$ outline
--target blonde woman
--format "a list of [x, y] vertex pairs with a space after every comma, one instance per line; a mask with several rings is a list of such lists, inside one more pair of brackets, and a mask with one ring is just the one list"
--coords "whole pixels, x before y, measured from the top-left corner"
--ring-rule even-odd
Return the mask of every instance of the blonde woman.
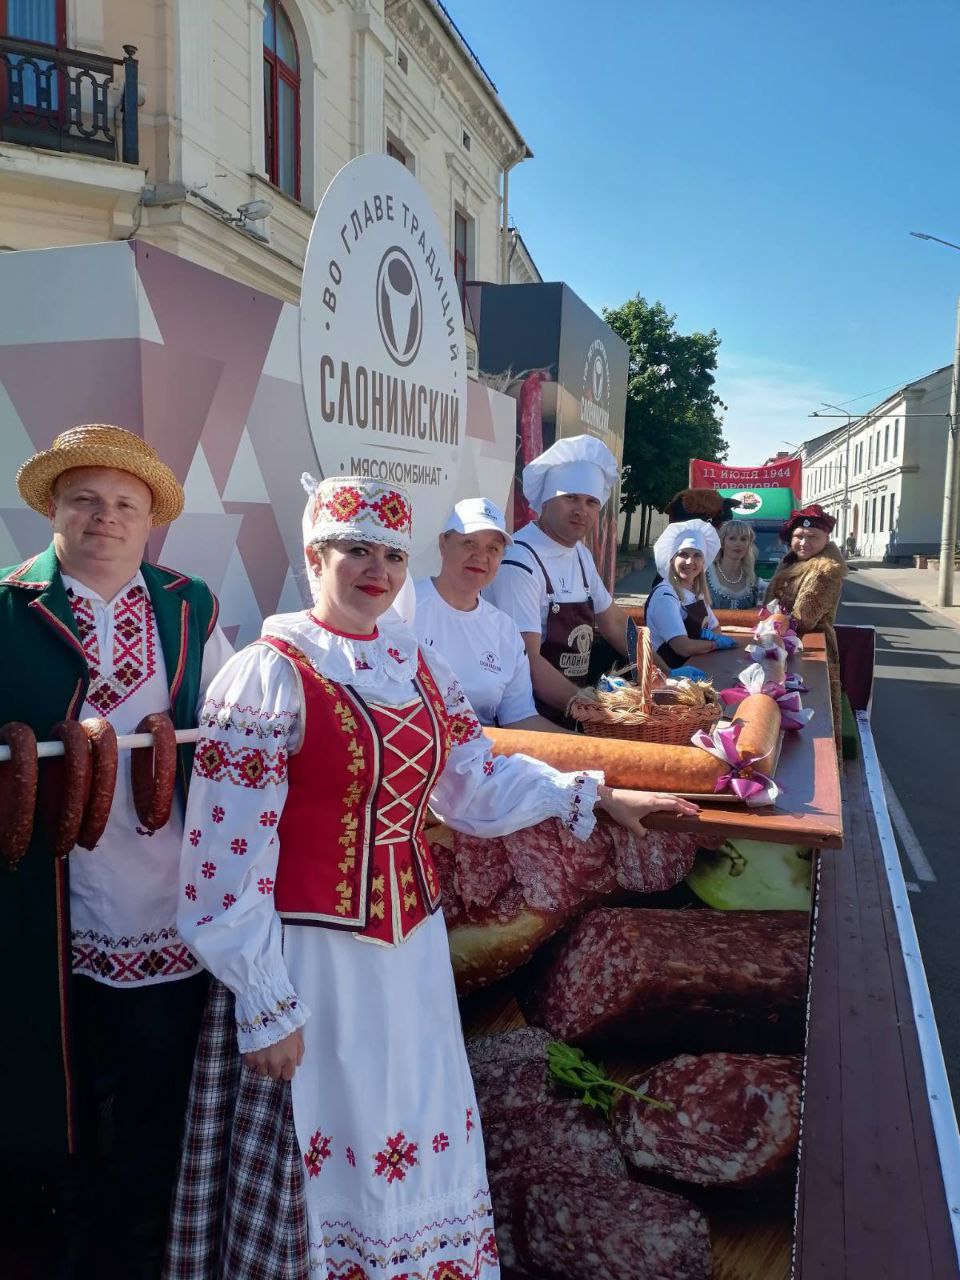
[[682, 667], [691, 659], [717, 649], [729, 647], [733, 642], [714, 633], [720, 624], [711, 608], [711, 599], [705, 571], [719, 553], [720, 540], [716, 530], [705, 521], [691, 520], [668, 525], [654, 546], [654, 558], [662, 580], [650, 593], [645, 607], [645, 622], [650, 631], [653, 649], [672, 671]]
[[719, 529], [720, 550], [715, 561], [705, 570], [713, 607], [724, 609], [753, 609], [763, 600], [764, 584], [758, 580], [755, 569], [756, 555], [755, 533], [748, 521], [728, 520]]

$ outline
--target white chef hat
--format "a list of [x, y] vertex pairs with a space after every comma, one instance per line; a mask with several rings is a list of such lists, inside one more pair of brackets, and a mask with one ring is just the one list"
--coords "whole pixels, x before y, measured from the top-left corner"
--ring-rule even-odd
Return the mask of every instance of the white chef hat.
[[506, 521], [503, 512], [487, 498], [479, 497], [463, 499], [456, 504], [443, 528], [442, 532], [452, 531], [465, 534], [487, 530], [499, 532], [504, 536], [507, 544], [512, 544], [513, 540], [506, 528]]
[[712, 525], [705, 521], [694, 519], [669, 524], [654, 545], [654, 558], [658, 572], [663, 579], [668, 580], [671, 563], [680, 550], [688, 547], [700, 551], [704, 556], [706, 567], [713, 562], [720, 550], [720, 540], [718, 532]]
[[522, 475], [523, 493], [531, 507], [539, 513], [549, 499], [565, 494], [582, 493], [595, 498], [602, 504], [606, 503], [618, 477], [618, 466], [614, 456], [607, 446], [595, 437], [584, 434], [558, 440], [542, 454], [524, 467]]

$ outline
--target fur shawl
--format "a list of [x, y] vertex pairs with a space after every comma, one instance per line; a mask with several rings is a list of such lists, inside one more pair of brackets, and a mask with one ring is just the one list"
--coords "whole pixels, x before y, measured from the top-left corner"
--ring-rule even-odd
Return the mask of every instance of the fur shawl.
[[840, 551], [831, 541], [820, 554], [806, 561], [799, 561], [793, 552], [789, 552], [782, 560], [768, 586], [765, 597], [769, 600], [776, 600], [796, 619], [800, 633], [831, 628], [836, 616], [847, 568]]

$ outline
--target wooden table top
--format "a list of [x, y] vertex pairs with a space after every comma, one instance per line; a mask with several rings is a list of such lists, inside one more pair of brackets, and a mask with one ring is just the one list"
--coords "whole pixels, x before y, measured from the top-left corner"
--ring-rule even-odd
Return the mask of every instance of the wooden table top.
[[[776, 773], [780, 795], [775, 805], [751, 809], [744, 805], [705, 801], [696, 819], [656, 813], [645, 820], [649, 827], [707, 833], [723, 837], [806, 845], [824, 849], [840, 848], [843, 841], [839, 773], [833, 731], [829, 683], [823, 636], [814, 634], [804, 637], [804, 653], [788, 660], [787, 671], [801, 675], [810, 692], [802, 695], [803, 705], [814, 710], [814, 717], [802, 730], [785, 734]], [[750, 641], [748, 633], [735, 635], [740, 648], [698, 656], [694, 663], [709, 674], [717, 689], [736, 686], [738, 673], [751, 661], [743, 650]]]

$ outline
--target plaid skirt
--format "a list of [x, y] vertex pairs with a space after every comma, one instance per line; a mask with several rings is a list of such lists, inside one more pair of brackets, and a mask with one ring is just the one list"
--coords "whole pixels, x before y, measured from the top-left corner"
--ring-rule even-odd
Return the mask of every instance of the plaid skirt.
[[221, 982], [212, 982], [200, 1037], [188, 1104], [183, 1153], [170, 1224], [163, 1280], [309, 1280], [309, 1256], [300, 1154], [294, 1129], [290, 1082], [276, 1082], [242, 1070], [237, 1046], [233, 996]]

